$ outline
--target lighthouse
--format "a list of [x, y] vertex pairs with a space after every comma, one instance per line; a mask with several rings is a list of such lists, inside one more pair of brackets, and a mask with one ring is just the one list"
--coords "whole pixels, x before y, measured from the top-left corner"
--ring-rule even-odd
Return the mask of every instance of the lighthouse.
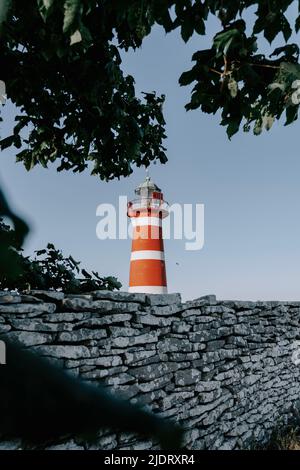
[[163, 238], [162, 225], [162, 219], [168, 216], [169, 212], [168, 208], [168, 204], [164, 201], [162, 192], [147, 174], [145, 181], [135, 189], [136, 199], [128, 203], [127, 215], [131, 218], [133, 229], [132, 247], [130, 265], [129, 292], [140, 293], [159, 294], [163, 294], [167, 293], [167, 285]]

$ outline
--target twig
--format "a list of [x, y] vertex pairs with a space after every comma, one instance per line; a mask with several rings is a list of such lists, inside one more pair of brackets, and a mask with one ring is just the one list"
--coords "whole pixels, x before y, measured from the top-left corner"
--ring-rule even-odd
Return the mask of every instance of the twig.
[[[251, 63], [247, 63], [248, 65], [260, 67], [271, 68], [278, 69], [281, 67], [279, 66], [275, 66], [267, 64], [259, 64]], [[237, 60], [235, 61], [233, 61], [238, 63], [241, 64], [241, 61]]]
[[220, 75], [223, 75], [223, 72], [217, 71], [216, 69], [210, 68], [209, 69], [209, 70]]
[[249, 65], [255, 66], [269, 68], [278, 69], [281, 67], [279, 66], [275, 66], [264, 64], [259, 64], [249, 63]]

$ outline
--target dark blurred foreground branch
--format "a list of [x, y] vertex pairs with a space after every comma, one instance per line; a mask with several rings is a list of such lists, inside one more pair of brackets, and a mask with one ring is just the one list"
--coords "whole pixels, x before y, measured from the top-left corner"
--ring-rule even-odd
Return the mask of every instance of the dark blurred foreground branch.
[[[16, 278], [21, 273], [21, 269], [19, 261], [19, 257], [16, 250], [20, 249], [29, 230], [27, 224], [18, 216], [11, 209], [5, 196], [0, 187], [0, 279], [4, 276], [8, 279]], [[1, 222], [3, 217], [5, 217], [10, 220], [14, 227], [13, 230], [4, 229], [5, 225]]]
[[23, 349], [20, 345], [8, 341], [2, 336], [7, 346], [6, 365], [0, 365], [0, 437], [5, 439], [12, 438], [22, 438], [25, 442], [35, 445], [39, 445], [60, 438], [78, 434], [96, 434], [99, 429], [105, 427], [117, 429], [124, 432], [135, 432], [145, 436], [157, 437], [162, 448], [169, 449], [176, 449], [180, 448], [182, 437], [182, 429], [176, 425], [160, 418], [124, 400], [117, 399], [100, 386], [92, 386], [70, 375], [33, 353]]

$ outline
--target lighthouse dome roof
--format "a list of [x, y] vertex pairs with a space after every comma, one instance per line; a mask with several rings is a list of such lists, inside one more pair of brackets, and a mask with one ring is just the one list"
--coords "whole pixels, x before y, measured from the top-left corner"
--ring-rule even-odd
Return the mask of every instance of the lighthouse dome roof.
[[161, 192], [161, 190], [152, 180], [150, 176], [146, 176], [146, 177], [145, 181], [138, 186], [135, 191], [136, 194], [140, 194], [142, 190], [148, 190], [149, 192], [156, 191]]

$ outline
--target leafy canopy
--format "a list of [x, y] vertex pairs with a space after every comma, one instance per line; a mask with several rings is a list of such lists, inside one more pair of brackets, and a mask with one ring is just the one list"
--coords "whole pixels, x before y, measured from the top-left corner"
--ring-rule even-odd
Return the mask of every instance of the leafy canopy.
[[92, 162], [92, 173], [106, 179], [130, 175], [132, 163], [146, 165], [155, 158], [165, 163], [166, 159], [162, 142], [164, 138], [164, 121], [161, 108], [164, 98], [146, 92], [142, 101], [135, 96], [134, 79], [130, 76], [125, 76], [120, 68], [121, 60], [118, 47], [113, 44], [115, 27], [124, 28], [121, 9], [113, 2], [105, 2], [70, 0], [61, 1], [55, 0], [12, 0], [6, 21], [2, 26], [2, 36], [0, 46], [0, 61], [1, 79], [6, 82], [7, 95], [22, 111], [17, 117], [13, 134], [2, 140], [0, 148], [4, 149], [13, 145], [19, 150], [16, 161], [22, 161], [28, 171], [38, 163], [46, 167], [49, 162], [59, 162], [58, 170], [82, 171]]
[[[0, 59], [1, 80], [5, 80], [8, 96], [20, 110], [13, 133], [1, 141], [2, 150], [13, 145], [18, 149], [17, 160], [23, 162], [28, 171], [38, 163], [46, 167], [50, 162], [58, 162], [58, 170], [82, 171], [91, 163], [91, 172], [106, 180], [131, 174], [133, 164], [147, 166], [152, 161], [167, 162], [163, 144], [165, 133], [162, 109], [164, 97], [145, 92], [143, 100], [136, 97], [133, 77], [124, 75], [121, 68], [120, 50], [139, 47], [154, 25], [159, 24], [168, 32], [179, 28], [184, 41], [188, 41], [193, 34], [205, 35], [209, 15], [218, 16], [221, 30], [213, 37], [211, 49], [196, 51], [192, 58], [195, 66], [182, 74], [179, 81], [182, 86], [194, 84], [190, 101], [186, 106], [187, 110], [199, 108], [206, 113], [221, 111], [221, 124], [226, 126], [230, 138], [242, 125], [246, 132], [252, 126], [255, 134], [259, 134], [263, 128], [270, 129], [273, 121], [286, 112], [286, 125], [297, 119], [299, 103], [300, 67], [298, 63], [299, 47], [288, 43], [293, 31], [298, 32], [300, 25], [300, 14], [291, 25], [285, 15], [293, 0], [146, 0], [26, 0], [7, 0], [0, 9], [0, 26], [1, 30]], [[257, 51], [257, 39], [261, 34], [271, 43], [279, 34], [283, 39], [283, 46], [275, 49], [269, 58]], [[243, 17], [250, 7], [256, 7], [256, 20], [249, 35]]]

